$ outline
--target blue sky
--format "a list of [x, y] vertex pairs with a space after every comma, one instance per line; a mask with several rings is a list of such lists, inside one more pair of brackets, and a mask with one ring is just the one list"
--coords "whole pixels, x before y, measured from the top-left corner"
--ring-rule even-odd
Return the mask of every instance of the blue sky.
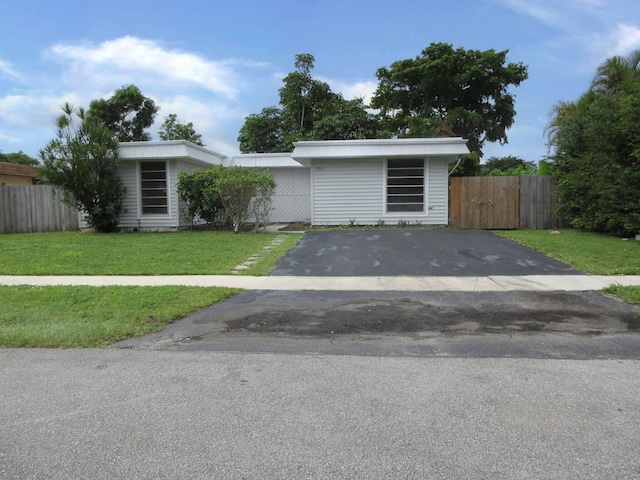
[[612, 55], [625, 55], [640, 48], [640, 12], [636, 0], [452, 0], [445, 2], [406, 0], [402, 2], [346, 0], [303, 1], [255, 0], [112, 1], [81, 0], [1, 0], [2, 38], [0, 45], [0, 151], [7, 153], [21, 150], [33, 157], [55, 134], [54, 122], [64, 102], [87, 107], [92, 99], [111, 96], [122, 85], [135, 84], [161, 108], [151, 133], [157, 141], [157, 129], [166, 115], [176, 113], [182, 122], [192, 121], [207, 147], [225, 153], [238, 152], [237, 134], [246, 116], [278, 103], [278, 91], [286, 74], [294, 69], [294, 55], [309, 52], [317, 58], [313, 74], [347, 97], [370, 96], [377, 86], [375, 71], [397, 60], [415, 57], [432, 42], [447, 42], [457, 48], [509, 50], [508, 60], [529, 65], [529, 79], [515, 89], [517, 114], [507, 145], [485, 144], [485, 157], [512, 155], [538, 162], [547, 152], [543, 131], [555, 102], [575, 99], [586, 90], [597, 66]]

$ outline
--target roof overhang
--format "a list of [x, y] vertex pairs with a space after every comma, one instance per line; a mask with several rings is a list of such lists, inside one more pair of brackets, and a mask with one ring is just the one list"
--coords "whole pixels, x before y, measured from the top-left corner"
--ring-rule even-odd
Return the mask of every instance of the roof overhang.
[[342, 140], [308, 141], [294, 142], [295, 148], [291, 157], [303, 165], [310, 166], [312, 160], [336, 158], [343, 159], [374, 158], [418, 158], [438, 156], [446, 156], [455, 157], [469, 154], [465, 139], [458, 137], [447, 137], [445, 138], [413, 138], [391, 139]]
[[124, 161], [133, 160], [157, 160], [180, 159], [201, 167], [208, 168], [213, 165], [222, 164], [225, 156], [184, 140], [178, 140], [174, 141], [170, 141], [148, 142], [144, 141], [136, 142], [121, 142], [119, 145], [119, 158]]
[[4, 175], [25, 177], [34, 178], [38, 176], [38, 167], [29, 165], [17, 164], [5, 162], [0, 162], [0, 174]]
[[256, 167], [267, 168], [302, 167], [300, 163], [291, 158], [291, 152], [287, 152], [283, 153], [266, 153], [244, 154], [232, 155], [226, 158], [225, 164], [229, 166]]

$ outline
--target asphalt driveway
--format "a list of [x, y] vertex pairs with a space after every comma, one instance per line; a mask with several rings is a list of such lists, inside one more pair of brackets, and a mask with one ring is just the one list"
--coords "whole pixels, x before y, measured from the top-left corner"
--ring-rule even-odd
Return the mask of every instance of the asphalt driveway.
[[580, 273], [570, 266], [509, 240], [485, 231], [451, 230], [444, 229], [345, 231], [308, 232], [299, 243], [280, 260], [271, 275], [313, 276], [452, 276], [531, 275], [575, 275]]

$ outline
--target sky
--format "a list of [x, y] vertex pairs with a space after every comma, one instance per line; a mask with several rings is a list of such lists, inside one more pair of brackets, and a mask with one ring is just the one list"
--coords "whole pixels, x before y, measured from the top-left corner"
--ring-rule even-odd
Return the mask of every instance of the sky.
[[237, 136], [246, 116], [278, 103], [278, 91], [286, 74], [294, 70], [295, 54], [309, 53], [315, 56], [314, 77], [326, 81], [334, 91], [342, 93], [346, 99], [358, 97], [369, 99], [377, 87], [376, 70], [399, 60], [417, 57], [431, 42], [445, 42], [464, 49], [508, 51], [507, 61], [527, 64], [530, 78], [511, 90], [516, 96], [516, 116], [505, 145], [485, 143], [484, 158], [512, 155], [536, 162], [548, 154], [544, 131], [555, 103], [577, 99], [589, 86], [596, 68], [607, 58], [640, 49], [640, 8], [635, 0], [452, 0], [445, 2], [425, 0], [384, 1], [374, 0], [225, 0], [109, 0], [0, 0], [0, 16], [3, 20], [0, 48], [0, 151], [7, 153], [22, 151], [33, 157], [55, 136], [55, 121], [64, 102], [87, 109], [92, 99], [108, 98], [121, 86], [134, 84], [161, 108], [150, 131], [154, 140], [159, 140], [157, 130], [166, 116], [174, 112], [182, 123], [192, 122], [207, 148], [226, 154], [238, 153]]

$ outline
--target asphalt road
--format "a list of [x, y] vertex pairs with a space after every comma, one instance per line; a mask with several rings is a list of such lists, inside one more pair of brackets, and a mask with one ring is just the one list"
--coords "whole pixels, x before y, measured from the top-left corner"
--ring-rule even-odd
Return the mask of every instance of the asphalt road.
[[567, 479], [631, 479], [640, 477], [640, 455], [637, 444], [640, 427], [640, 362], [629, 360], [565, 360], [365, 357], [309, 355], [242, 354], [124, 350], [0, 350], [0, 478], [95, 479], [239, 479], [416, 478]]

